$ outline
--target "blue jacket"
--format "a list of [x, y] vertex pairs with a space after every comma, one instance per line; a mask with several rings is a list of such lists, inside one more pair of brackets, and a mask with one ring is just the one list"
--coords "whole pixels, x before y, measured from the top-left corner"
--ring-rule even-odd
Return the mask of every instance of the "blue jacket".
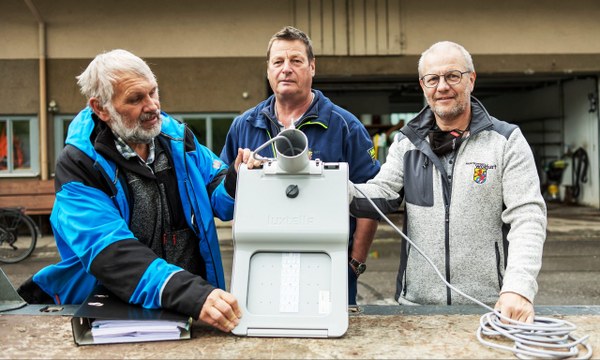
[[207, 295], [216, 287], [225, 288], [224, 278], [214, 216], [224, 220], [232, 220], [234, 200], [225, 189], [224, 178], [228, 168], [218, 157], [205, 147], [199, 144], [189, 129], [163, 112], [161, 136], [169, 145], [184, 214], [188, 226], [193, 230], [199, 241], [200, 254], [205, 264], [206, 280], [165, 261], [136, 239], [129, 228], [130, 210], [126, 192], [119, 178], [119, 169], [114, 162], [97, 151], [98, 121], [89, 107], [80, 112], [70, 125], [65, 147], [57, 163], [56, 178], [56, 199], [50, 219], [61, 261], [45, 268], [34, 275], [34, 281], [58, 303], [74, 304], [83, 302], [98, 281], [102, 283], [122, 299], [149, 308], [167, 308], [197, 317]]
[[[304, 132], [308, 139], [308, 146], [311, 159], [319, 159], [325, 162], [347, 162], [349, 166], [349, 179], [355, 183], [363, 183], [372, 178], [378, 173], [380, 166], [379, 161], [375, 160], [373, 144], [371, 138], [363, 125], [354, 115], [333, 103], [319, 91], [313, 89], [315, 99], [309, 108], [297, 124], [296, 128]], [[236, 157], [238, 148], [247, 148], [254, 150], [280, 132], [274, 110], [275, 96], [273, 95], [253, 108], [248, 110], [234, 120], [227, 135], [226, 142], [220, 156], [225, 163], [230, 164]], [[267, 157], [275, 157], [274, 144], [260, 151], [259, 155]], [[351, 217], [350, 243], [355, 229], [355, 219]]]

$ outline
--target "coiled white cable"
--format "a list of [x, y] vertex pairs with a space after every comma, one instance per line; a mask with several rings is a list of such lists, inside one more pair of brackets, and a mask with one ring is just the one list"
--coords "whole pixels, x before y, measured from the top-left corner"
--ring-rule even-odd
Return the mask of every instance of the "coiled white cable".
[[[450, 289], [490, 311], [480, 318], [480, 325], [476, 333], [478, 339], [482, 344], [490, 347], [513, 352], [516, 357], [522, 359], [534, 358], [557, 359], [562, 359], [579, 356], [581, 346], [585, 348], [586, 352], [577, 359], [590, 359], [592, 355], [592, 348], [587, 342], [589, 335], [579, 338], [570, 333], [576, 329], [575, 325], [568, 321], [535, 316], [532, 324], [511, 319], [503, 315], [498, 311], [476, 299], [464, 293], [446, 281], [444, 277], [425, 253], [409, 238], [389, 220], [372, 200], [359, 187], [354, 188], [365, 197], [383, 219], [422, 255], [440, 278]], [[497, 336], [497, 334], [514, 341], [514, 347], [503, 345], [483, 338]]]

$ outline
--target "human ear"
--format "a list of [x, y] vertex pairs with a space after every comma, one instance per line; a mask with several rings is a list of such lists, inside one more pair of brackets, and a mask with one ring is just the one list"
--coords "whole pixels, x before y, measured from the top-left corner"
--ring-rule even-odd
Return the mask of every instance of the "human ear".
[[95, 98], [91, 98], [89, 102], [89, 104], [93, 111], [102, 121], [107, 122], [110, 120], [110, 115], [108, 111], [105, 106], [102, 105], [99, 99]]

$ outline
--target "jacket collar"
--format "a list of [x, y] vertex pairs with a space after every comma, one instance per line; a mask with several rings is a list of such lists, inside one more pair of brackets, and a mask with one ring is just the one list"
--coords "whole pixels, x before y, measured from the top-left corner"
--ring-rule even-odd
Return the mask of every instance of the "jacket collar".
[[[471, 135], [473, 135], [492, 126], [492, 122], [491, 117], [485, 108], [479, 100], [472, 96], [471, 97], [471, 121], [469, 127]], [[429, 105], [428, 105], [422, 109], [418, 115], [405, 126], [416, 133], [420, 138], [425, 139], [429, 131], [433, 126], [435, 121], [435, 117]]]
[[[92, 158], [96, 159], [94, 144], [98, 135], [107, 127], [97, 118], [90, 107], [85, 107], [75, 118], [69, 127], [66, 143], [76, 147]], [[161, 112], [162, 121], [161, 130], [161, 134], [175, 140], [183, 140], [185, 131], [185, 125], [174, 119], [164, 112]]]
[[[70, 125], [67, 137], [66, 143], [74, 146], [83, 152], [93, 160], [102, 163], [107, 171], [110, 167], [105, 162], [101, 154], [116, 163], [142, 175], [147, 176], [147, 168], [140, 169], [135, 159], [126, 160], [117, 150], [114, 143], [114, 136], [108, 127], [95, 115], [90, 107], [85, 107], [75, 118]], [[164, 136], [169, 139], [183, 141], [185, 130], [185, 125], [172, 118], [168, 114], [161, 112], [162, 121], [161, 130], [159, 137]]]
[[[106, 158], [111, 160], [121, 168], [138, 174], [147, 178], [154, 179], [154, 175], [148, 166], [144, 165], [139, 157], [135, 156], [128, 158], [124, 157], [122, 153], [117, 148], [115, 142], [115, 136], [107, 125], [103, 122], [95, 119], [97, 123], [98, 133], [94, 141], [94, 149]], [[158, 144], [158, 140], [154, 143]]]
[[[331, 112], [331, 102], [318, 90], [312, 89], [311, 91], [315, 94], [315, 98], [301, 119], [299, 124], [301, 124], [312, 119], [320, 118], [318, 121], [328, 127], [329, 126], [330, 116], [324, 116], [322, 115]], [[279, 129], [275, 113], [275, 95], [272, 95], [262, 103], [264, 105], [257, 116], [251, 117], [247, 120], [251, 125], [255, 127], [272, 130], [274, 128]], [[321, 118], [318, 117], [321, 113]]]

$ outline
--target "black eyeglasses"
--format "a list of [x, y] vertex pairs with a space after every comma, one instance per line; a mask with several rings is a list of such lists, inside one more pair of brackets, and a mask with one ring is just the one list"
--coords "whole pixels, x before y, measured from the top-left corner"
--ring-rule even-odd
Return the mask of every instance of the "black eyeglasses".
[[437, 87], [439, 83], [441, 75], [443, 76], [446, 83], [450, 85], [455, 85], [460, 83], [464, 74], [472, 72], [470, 71], [466, 71], [462, 72], [458, 70], [452, 70], [442, 75], [432, 74], [428, 74], [421, 77], [420, 79], [423, 83], [425, 87], [432, 88]]

